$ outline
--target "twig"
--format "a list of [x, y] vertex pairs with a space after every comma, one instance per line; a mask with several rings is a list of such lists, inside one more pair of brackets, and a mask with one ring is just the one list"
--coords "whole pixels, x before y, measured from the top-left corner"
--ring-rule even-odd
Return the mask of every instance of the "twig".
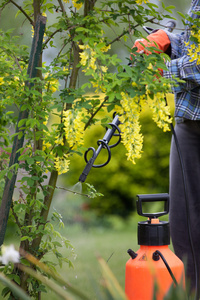
[[16, 3], [12, 0], [9, 1], [18, 8], [25, 16], [29, 21], [32, 26], [34, 27], [35, 25], [33, 21], [23, 9], [23, 8]]
[[12, 201], [11, 206], [12, 213], [15, 219], [15, 221], [20, 231], [21, 231], [21, 229], [22, 225], [20, 224], [19, 219], [17, 215], [14, 210], [13, 202]]
[[66, 191], [69, 192], [70, 192], [76, 195], [77, 194], [85, 197], [90, 198], [90, 195], [86, 194], [85, 194], [71, 190], [63, 187], [60, 187], [56, 186], [57, 189], [61, 189]]
[[53, 37], [55, 34], [62, 31], [61, 27], [60, 29], [58, 29], [51, 34], [43, 44], [43, 50], [45, 47], [48, 43]]
[[58, 2], [62, 11], [65, 17], [66, 15], [67, 17], [66, 11], [63, 4], [61, 0], [58, 0]]
[[101, 104], [98, 108], [91, 116], [88, 121], [85, 125], [84, 130], [86, 130], [86, 129], [90, 124], [90, 123], [94, 117], [98, 112], [104, 105], [104, 104], [109, 98], [110, 97], [106, 96]]

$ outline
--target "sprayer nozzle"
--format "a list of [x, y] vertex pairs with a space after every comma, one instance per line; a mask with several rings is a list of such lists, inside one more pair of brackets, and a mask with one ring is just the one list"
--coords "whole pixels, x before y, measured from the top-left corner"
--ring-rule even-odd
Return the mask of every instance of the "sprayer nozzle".
[[82, 173], [79, 178], [79, 182], [83, 182], [81, 183], [85, 182], [85, 181], [87, 177], [87, 175]]
[[91, 157], [84, 169], [82, 173], [79, 178], [79, 181], [83, 183], [86, 180], [87, 176], [89, 173], [94, 163], [95, 157]]

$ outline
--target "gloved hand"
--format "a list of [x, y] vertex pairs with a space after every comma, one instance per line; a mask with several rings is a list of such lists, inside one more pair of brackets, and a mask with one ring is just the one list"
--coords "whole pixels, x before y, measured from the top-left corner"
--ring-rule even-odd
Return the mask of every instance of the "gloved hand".
[[[166, 52], [168, 48], [170, 45], [170, 41], [165, 31], [161, 30], [159, 30], [147, 36], [147, 39], [144, 39], [136, 40], [133, 47], [135, 47], [138, 49], [137, 52], [142, 53], [144, 53], [148, 55], [152, 53], [145, 47], [154, 47], [158, 49], [159, 50], [155, 50], [156, 53]], [[160, 50], [162, 51], [159, 51]]]
[[[165, 31], [162, 30], [158, 30], [153, 33], [147, 36], [147, 39], [140, 39], [135, 41], [133, 48], [135, 47], [137, 48], [137, 52], [141, 54], [144, 53], [147, 55], [151, 54], [151, 52], [145, 47], [154, 47], [158, 49], [159, 50], [155, 50], [155, 53], [159, 53], [166, 52], [171, 44], [169, 39], [168, 36]], [[162, 77], [163, 74], [163, 70], [161, 69], [158, 69]]]

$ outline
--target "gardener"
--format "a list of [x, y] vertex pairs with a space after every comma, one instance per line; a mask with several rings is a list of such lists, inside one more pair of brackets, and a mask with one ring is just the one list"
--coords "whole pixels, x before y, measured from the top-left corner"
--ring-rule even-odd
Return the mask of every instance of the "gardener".
[[[142, 43], [147, 46], [155, 46], [154, 41], [155, 41], [159, 49], [165, 52], [171, 48], [171, 61], [166, 63], [168, 70], [163, 72], [163, 76], [170, 79], [173, 75], [185, 81], [172, 88], [175, 96], [175, 119], [176, 123], [175, 128], [176, 135], [180, 146], [182, 158], [183, 159], [188, 193], [189, 209], [189, 216], [191, 227], [191, 232], [195, 255], [197, 262], [197, 272], [200, 273], [200, 65], [195, 61], [191, 62], [191, 59], [188, 54], [188, 45], [185, 43], [189, 42], [191, 25], [187, 21], [185, 31], [179, 35], [168, 32], [169, 31], [159, 30], [150, 34], [147, 38], [150, 42], [143, 39]], [[187, 260], [186, 269], [186, 278], [190, 280], [191, 288], [195, 289], [195, 282], [196, 278], [193, 258], [188, 229], [185, 197], [183, 179], [180, 162], [175, 143], [172, 137], [170, 160], [170, 221], [172, 241], [176, 255], [182, 260]], [[196, 12], [200, 12], [200, 0], [193, 0], [188, 14], [194, 19], [200, 17]], [[137, 47], [139, 52], [146, 52], [140, 41], [136, 41], [133, 47]]]

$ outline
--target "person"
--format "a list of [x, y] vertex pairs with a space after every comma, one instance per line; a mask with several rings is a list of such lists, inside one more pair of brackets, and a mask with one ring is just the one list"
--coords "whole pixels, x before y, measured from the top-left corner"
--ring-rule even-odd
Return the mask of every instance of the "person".
[[[173, 86], [173, 90], [175, 101], [175, 132], [178, 142], [184, 167], [183, 170], [174, 137], [172, 137], [170, 153], [170, 185], [169, 189], [170, 199], [170, 207], [169, 216], [171, 236], [175, 254], [185, 263], [186, 282], [190, 283], [191, 290], [198, 289], [198, 285], [196, 285], [196, 278], [199, 279], [200, 267], [200, 63], [198, 66], [197, 61], [192, 61], [188, 54], [188, 47], [187, 42], [191, 43], [190, 39], [191, 33], [191, 24], [187, 20], [183, 33], [177, 34], [164, 30], [156, 30], [145, 39], [135, 42], [134, 47], [138, 48], [137, 52], [145, 52], [144, 46], [151, 46], [156, 43], [156, 47], [164, 52], [171, 51], [171, 61], [166, 62], [167, 71], [163, 71], [163, 76], [174, 80], [173, 76], [180, 78], [184, 81]], [[188, 14], [193, 20], [200, 17], [200, 0], [192, 0]], [[186, 183], [186, 194], [185, 191], [185, 185]]]

